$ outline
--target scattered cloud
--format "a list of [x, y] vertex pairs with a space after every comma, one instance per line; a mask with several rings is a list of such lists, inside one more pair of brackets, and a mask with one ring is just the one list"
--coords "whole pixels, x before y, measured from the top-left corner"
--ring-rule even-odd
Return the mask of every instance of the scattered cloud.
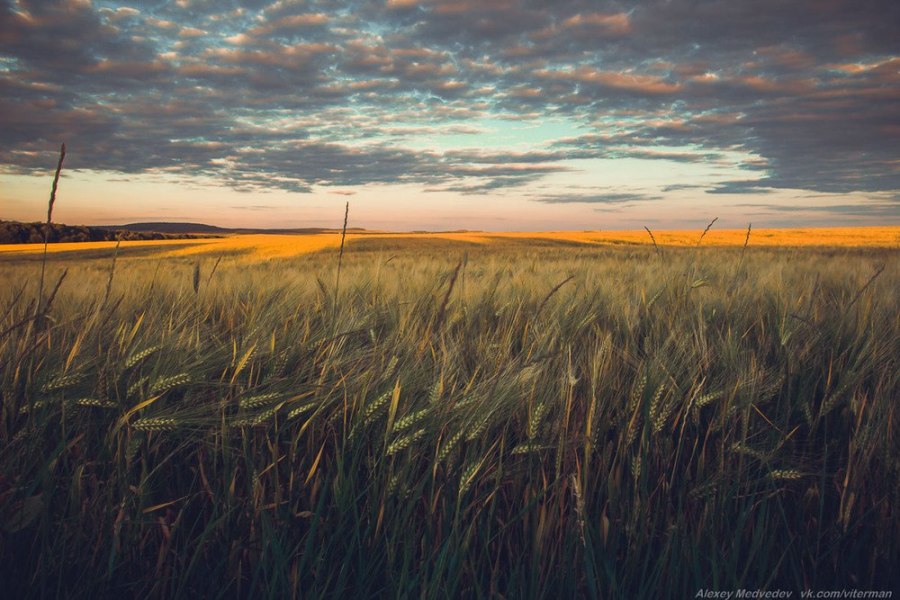
[[797, 204], [766, 204], [746, 203], [736, 205], [747, 209], [755, 209], [759, 214], [774, 213], [822, 213], [834, 216], [890, 217], [895, 218], [900, 217], [900, 203], [868, 202], [861, 202], [853, 204], [827, 204], [823, 205]]
[[576, 203], [599, 204], [620, 204], [629, 203], [637, 201], [643, 201], [662, 200], [663, 196], [650, 194], [626, 192], [612, 192], [608, 193], [584, 194], [562, 194], [538, 196], [534, 198], [537, 201], [549, 204], [565, 204]]
[[771, 194], [774, 190], [770, 187], [766, 187], [756, 180], [751, 180], [747, 181], [730, 181], [718, 184], [714, 187], [704, 190], [709, 194], [738, 194], [742, 195], [749, 194]]

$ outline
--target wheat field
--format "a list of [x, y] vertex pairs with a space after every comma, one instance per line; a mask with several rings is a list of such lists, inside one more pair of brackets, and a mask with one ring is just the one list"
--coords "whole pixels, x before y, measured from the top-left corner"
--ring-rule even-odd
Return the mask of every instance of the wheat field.
[[645, 232], [349, 235], [338, 277], [340, 235], [254, 236], [66, 248], [51, 246], [42, 287], [40, 254], [0, 247], [0, 581], [11, 596], [234, 597], [650, 597], [664, 584], [673, 596], [693, 597], [699, 588], [888, 588], [898, 583], [895, 567], [900, 563], [900, 437], [898, 433], [900, 330], [898, 228], [750, 232], [709, 232], [698, 247], [700, 232], [655, 232], [656, 248]]
[[[251, 261], [284, 258], [339, 247], [341, 233], [318, 233], [305, 235], [251, 234], [226, 235], [219, 238], [127, 241], [118, 244], [122, 250], [162, 256], [188, 256], [210, 254], [242, 254]], [[433, 244], [439, 241], [507, 246], [513, 243], [539, 244], [558, 243], [570, 245], [597, 246], [644, 245], [653, 243], [653, 239], [644, 231], [483, 232], [409, 233], [367, 231], [363, 233], [350, 232], [347, 237], [351, 240], [380, 240], [383, 247], [386, 240], [408, 246], [418, 240]], [[754, 247], [799, 247], [900, 248], [900, 226], [881, 227], [839, 227], [825, 228], [761, 229], [750, 232]], [[78, 242], [48, 245], [47, 252], [53, 254], [77, 255], [88, 253], [99, 255], [116, 248], [117, 242]], [[727, 247], [742, 246], [749, 241], [747, 230], [712, 230], [703, 235], [702, 244], [708, 246]], [[656, 231], [653, 236], [659, 244], [681, 247], [697, 247], [701, 233], [696, 231]], [[43, 244], [0, 244], [0, 259], [33, 257], [44, 252]]]

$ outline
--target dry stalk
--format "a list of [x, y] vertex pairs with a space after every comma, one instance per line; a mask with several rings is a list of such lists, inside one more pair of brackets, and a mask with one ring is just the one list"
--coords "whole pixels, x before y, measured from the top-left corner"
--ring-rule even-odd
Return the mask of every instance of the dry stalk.
[[435, 323], [435, 330], [439, 330], [445, 316], [450, 297], [456, 282], [463, 263], [461, 260], [456, 266], [452, 274], [449, 284], [438, 313]]
[[718, 219], [718, 217], [715, 217], [707, 226], [701, 235], [696, 246], [699, 247], [702, 242], [702, 241], [713, 225]]
[[545, 297], [539, 306], [535, 314], [535, 318], [539, 315], [553, 295], [555, 295], [565, 284], [574, 279], [574, 275], [571, 275], [565, 279], [555, 286]]
[[865, 291], [882, 273], [885, 269], [887, 265], [882, 264], [864, 285], [862, 286], [848, 305], [845, 310], [846, 313], [851, 309], [860, 298]]
[[342, 229], [339, 256], [336, 278], [334, 302], [332, 316], [332, 325], [335, 322], [338, 303], [339, 288], [342, 266], [342, 262], [344, 251], [346, 233], [348, 221], [349, 209], [349, 202], [347, 202], [345, 206], [345, 214]]
[[66, 147], [64, 142], [60, 149], [60, 154], [51, 190], [48, 206], [47, 219], [44, 230], [44, 244], [38, 295], [35, 317], [42, 311], [43, 292], [49, 237], [52, 218], [52, 213], [55, 202], [59, 179], [66, 152]]
[[655, 238], [655, 237], [650, 229], [646, 226], [644, 226], [644, 228], [648, 233], [649, 234], [654, 246], [655, 250], [657, 254], [660, 259], [662, 257], [660, 248], [659, 247]]

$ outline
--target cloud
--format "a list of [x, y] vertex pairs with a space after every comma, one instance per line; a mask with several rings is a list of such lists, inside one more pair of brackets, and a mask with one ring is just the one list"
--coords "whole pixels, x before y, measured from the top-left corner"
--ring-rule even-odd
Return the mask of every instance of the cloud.
[[[900, 4], [890, 0], [791, 2], [779, 0], [650, 0], [646, 2], [566, 0], [550, 3], [510, 0], [271, 1], [150, 3], [0, 0], [0, 171], [45, 173], [61, 140], [69, 143], [71, 167], [130, 174], [162, 172], [213, 178], [242, 190], [275, 189], [308, 192], [319, 186], [360, 186], [369, 183], [413, 183], [431, 189], [475, 194], [525, 186], [570, 169], [569, 160], [627, 158], [730, 166], [747, 177], [661, 186], [661, 195], [692, 186], [712, 194], [765, 194], [780, 188], [840, 194], [900, 190], [897, 148], [900, 114], [900, 44], [896, 35]], [[548, 143], [542, 140], [511, 143], [508, 150], [470, 148], [490, 132], [480, 124], [487, 120], [545, 121], [561, 118], [578, 125], [582, 134]], [[605, 203], [657, 199], [656, 194], [570, 194], [560, 191], [538, 201]], [[422, 151], [421, 137], [472, 137], [473, 143]]]
[[682, 84], [675, 82], [668, 82], [661, 76], [602, 70], [586, 66], [570, 69], [541, 70], [536, 73], [537, 77], [544, 79], [577, 83], [590, 88], [596, 88], [597, 92], [604, 90], [623, 92], [632, 92], [639, 95], [671, 94], [681, 89]]
[[590, 13], [579, 13], [562, 21], [562, 27], [569, 30], [574, 29], [585, 28], [591, 31], [617, 35], [625, 35], [632, 32], [632, 25], [630, 16], [626, 13], [621, 12], [615, 13], [601, 13], [594, 12]]
[[829, 204], [821, 205], [799, 204], [765, 204], [747, 203], [734, 205], [741, 208], [760, 209], [758, 214], [775, 213], [822, 213], [837, 216], [886, 217], [895, 218], [900, 217], [900, 203], [894, 203], [876, 201], [872, 202], [862, 202], [854, 204]]
[[611, 192], [609, 193], [585, 194], [561, 194], [538, 196], [531, 199], [540, 202], [550, 204], [565, 204], [576, 203], [599, 204], [621, 204], [639, 201], [646, 201], [661, 200], [663, 196], [650, 194], [627, 192]]
[[696, 184], [670, 184], [662, 187], [661, 192], [667, 192], [678, 191], [696, 189], [701, 189], [705, 187], [704, 185]]
[[764, 185], [758, 180], [748, 180], [744, 181], [729, 181], [718, 184], [714, 187], [704, 190], [709, 194], [738, 194], [742, 195], [751, 194], [768, 194], [773, 192], [773, 189]]

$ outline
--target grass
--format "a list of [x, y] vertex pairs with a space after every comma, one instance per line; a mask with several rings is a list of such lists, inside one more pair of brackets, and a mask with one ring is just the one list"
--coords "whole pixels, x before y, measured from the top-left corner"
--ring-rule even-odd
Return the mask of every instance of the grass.
[[[329, 233], [316, 251], [284, 259], [290, 239], [261, 237], [264, 261], [211, 241], [203, 253], [132, 257], [124, 241], [111, 278], [111, 256], [64, 261], [69, 272], [44, 320], [30, 320], [41, 266], [34, 261], [7, 259], [0, 266], [5, 285], [0, 295], [0, 582], [12, 597], [385, 596], [622, 597], [691, 596], [700, 588], [840, 589], [896, 587], [900, 550], [900, 443], [897, 426], [900, 266], [895, 248], [761, 248], [737, 231], [733, 247], [718, 247], [713, 229], [699, 247], [671, 247], [664, 231], [653, 234], [665, 251], [660, 260], [648, 239], [621, 247], [586, 244], [574, 233], [569, 245], [531, 245], [510, 234], [482, 244], [477, 234], [448, 234], [445, 245], [417, 242], [425, 236], [347, 236], [338, 298], [335, 282], [340, 236]], [[49, 282], [63, 271], [51, 253], [46, 269]]]

